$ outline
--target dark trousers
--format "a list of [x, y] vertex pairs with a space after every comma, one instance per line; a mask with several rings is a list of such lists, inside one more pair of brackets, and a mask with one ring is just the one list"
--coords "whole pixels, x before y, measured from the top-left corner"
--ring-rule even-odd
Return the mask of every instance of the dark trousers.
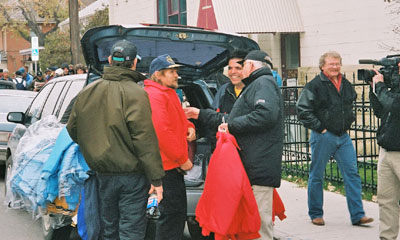
[[145, 235], [147, 221], [146, 214], [146, 208], [148, 192], [150, 185], [143, 174], [119, 175], [103, 175], [99, 174], [97, 175], [99, 186], [99, 198], [101, 226], [101, 239], [106, 240], [122, 240], [135, 239], [139, 240], [144, 239]]
[[161, 214], [159, 219], [157, 220], [156, 229], [156, 240], [180, 240], [183, 238], [183, 234], [186, 218], [187, 208], [186, 187], [185, 189], [184, 179], [183, 175], [175, 169], [171, 170], [165, 171], [165, 175], [162, 180], [163, 182], [163, 199], [159, 205], [159, 209]]

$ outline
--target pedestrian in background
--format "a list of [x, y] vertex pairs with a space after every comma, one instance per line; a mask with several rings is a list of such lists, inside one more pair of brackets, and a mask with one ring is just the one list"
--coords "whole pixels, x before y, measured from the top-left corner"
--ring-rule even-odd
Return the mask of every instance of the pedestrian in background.
[[58, 78], [59, 77], [64, 76], [65, 70], [64, 72], [62, 68], [59, 68], [55, 70], [54, 73], [54, 78]]
[[29, 84], [31, 84], [34, 78], [34, 76], [33, 75], [29, 73], [29, 69], [28, 66], [24, 66], [24, 70], [23, 74], [24, 78], [29, 86]]
[[347, 132], [355, 119], [355, 114], [353, 110], [353, 105], [357, 95], [351, 84], [340, 72], [342, 63], [342, 59], [339, 53], [332, 51], [323, 54], [319, 60], [319, 65], [321, 72], [312, 80], [306, 84], [299, 98], [296, 106], [298, 114], [298, 118], [305, 127], [311, 129], [310, 145], [311, 147], [311, 161], [308, 185], [308, 212], [313, 224], [321, 226], [326, 224], [323, 218], [323, 180], [326, 164], [332, 155], [337, 163], [344, 180], [347, 204], [350, 214], [351, 223], [354, 225], [361, 225], [373, 222], [373, 219], [366, 216], [363, 208], [361, 194], [361, 180], [358, 171], [356, 153], [350, 137]]
[[162, 180], [163, 182], [163, 201], [159, 204], [160, 216], [157, 221], [156, 226], [156, 240], [182, 240], [186, 218], [187, 208], [186, 189], [184, 181], [184, 171], [190, 170], [193, 166], [192, 162], [188, 158], [188, 142], [194, 141], [196, 138], [194, 125], [187, 120], [182, 108], [179, 98], [175, 90], [178, 88], [178, 77], [177, 70], [181, 65], [176, 64], [170, 56], [166, 54], [157, 57], [151, 62], [149, 72], [151, 79], [144, 81], [145, 89], [149, 96], [152, 110], [152, 120], [157, 134], [165, 175]]
[[76, 74], [82, 74], [86, 73], [86, 69], [84, 65], [79, 63], [80, 64], [76, 64], [75, 69], [76, 70]]
[[54, 78], [54, 74], [55, 74], [53, 70], [51, 68], [47, 68], [45, 71], [45, 75], [44, 78], [46, 82], [47, 82]]
[[3, 74], [0, 80], [11, 81], [13, 81], [11, 77], [9, 75], [9, 70], [7, 69], [3, 69]]
[[38, 92], [40, 91], [43, 86], [44, 86], [46, 82], [43, 76], [43, 73], [40, 71], [39, 70], [36, 74], [36, 78], [35, 76], [33, 83], [30, 85], [34, 85], [31, 88], [33, 91]]
[[76, 74], [76, 70], [73, 64], [69, 64], [68, 66], [69, 72], [68, 70], [68, 75], [72, 75]]
[[63, 71], [63, 76], [65, 76], [69, 75], [69, 67], [68, 63], [64, 63], [60, 65], [62, 66], [60, 67]]
[[126, 40], [117, 41], [112, 47], [109, 59], [110, 67], [105, 67], [103, 78], [88, 85], [76, 97], [67, 126], [68, 131], [72, 139], [78, 143], [85, 159], [91, 169], [95, 171], [98, 181], [101, 229], [101, 240], [129, 240], [134, 239], [142, 240], [145, 236], [147, 222], [146, 213], [146, 205], [149, 192], [156, 191], [158, 201], [161, 201], [163, 189], [161, 180], [164, 175], [156, 134], [151, 120], [151, 109], [147, 94], [136, 82], [144, 80], [144, 76], [135, 70], [137, 62], [136, 58], [137, 50], [134, 44]]
[[18, 73], [19, 72], [21, 77], [25, 82], [25, 87], [31, 84], [33, 80], [33, 76], [28, 73], [28, 69], [25, 65], [25, 67], [21, 67], [18, 69]]
[[15, 84], [17, 89], [20, 90], [26, 90], [27, 84], [26, 80], [23, 77], [23, 72], [22, 74], [19, 70], [15, 72], [15, 79], [14, 77], [13, 81]]
[[271, 62], [267, 53], [259, 50], [253, 50], [247, 54], [243, 61], [238, 61], [243, 64], [243, 77], [242, 81], [245, 86], [233, 106], [226, 123], [220, 125], [219, 130], [228, 132], [235, 136], [241, 150], [239, 153], [254, 193], [261, 219], [261, 228], [259, 232], [263, 240], [273, 240], [273, 235], [272, 214], [273, 190], [280, 186], [281, 178], [281, 166], [283, 146], [283, 103], [279, 88], [271, 72]]
[[[393, 240], [397, 239], [399, 231], [399, 214], [400, 184], [400, 142], [399, 138], [400, 134], [400, 85], [394, 81], [388, 86], [384, 81], [384, 76], [375, 70], [376, 74], [372, 79], [369, 97], [375, 115], [381, 119], [381, 124], [378, 129], [377, 134], [377, 140], [380, 147], [378, 167], [378, 185], [377, 194], [379, 206], [379, 236], [381, 240]], [[375, 85], [375, 93], [373, 90], [373, 85]]]

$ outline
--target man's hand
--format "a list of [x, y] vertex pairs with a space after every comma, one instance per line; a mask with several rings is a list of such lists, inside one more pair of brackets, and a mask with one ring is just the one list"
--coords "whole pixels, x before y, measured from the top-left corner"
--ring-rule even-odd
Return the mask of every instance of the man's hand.
[[229, 133], [228, 124], [229, 123], [223, 123], [219, 125], [218, 130], [218, 131], [223, 132]]
[[151, 187], [148, 193], [149, 194], [153, 193], [153, 191], [156, 191], [158, 203], [160, 203], [163, 198], [163, 188], [162, 186], [156, 187], [153, 185], [151, 185]]
[[187, 118], [190, 119], [198, 119], [199, 115], [200, 109], [193, 107], [188, 107], [183, 109]]
[[187, 141], [191, 142], [195, 140], [196, 140], [196, 132], [194, 128], [188, 128], [188, 132]]
[[384, 82], [384, 78], [382, 74], [380, 73], [375, 69], [373, 70], [377, 73], [376, 74], [372, 79], [374, 81], [370, 83], [372, 87], [373, 82], [374, 83], [376, 84], [378, 82]]
[[322, 130], [321, 134], [322, 132], [322, 134], [327, 132], [327, 129], [323, 129], [325, 130]]
[[191, 170], [193, 166], [192, 162], [188, 159], [185, 163], [180, 166], [180, 170], [181, 169], [185, 171]]

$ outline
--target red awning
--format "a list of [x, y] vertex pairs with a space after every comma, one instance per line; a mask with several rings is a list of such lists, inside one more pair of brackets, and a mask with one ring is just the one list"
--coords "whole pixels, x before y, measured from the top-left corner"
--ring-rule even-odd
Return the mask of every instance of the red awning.
[[212, 0], [200, 0], [199, 15], [198, 13], [197, 27], [200, 27], [208, 29], [218, 29], [214, 10], [212, 2]]

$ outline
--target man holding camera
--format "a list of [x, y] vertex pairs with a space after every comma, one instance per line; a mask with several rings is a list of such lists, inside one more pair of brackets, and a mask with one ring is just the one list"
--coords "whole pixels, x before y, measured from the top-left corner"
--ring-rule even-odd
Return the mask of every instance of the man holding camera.
[[381, 119], [381, 124], [378, 129], [377, 134], [377, 139], [380, 149], [378, 167], [378, 196], [380, 220], [379, 233], [381, 240], [397, 239], [399, 228], [399, 211], [400, 189], [400, 140], [398, 139], [400, 135], [400, 88], [399, 83], [392, 83], [390, 90], [384, 80], [384, 76], [375, 70], [377, 74], [372, 78], [371, 86], [376, 85], [374, 93], [372, 86], [370, 93], [370, 99], [375, 115]]
[[369, 223], [374, 219], [366, 217], [363, 208], [361, 196], [361, 182], [357, 167], [357, 160], [355, 151], [350, 137], [347, 132], [355, 118], [353, 109], [353, 105], [356, 98], [356, 93], [351, 84], [340, 72], [342, 59], [339, 53], [332, 51], [323, 54], [319, 60], [319, 66], [322, 72], [311, 81], [307, 83], [302, 92], [296, 105], [299, 119], [305, 127], [312, 130], [310, 139], [311, 151], [311, 161], [308, 185], [308, 201], [309, 215], [313, 224], [321, 226], [325, 224], [323, 217], [323, 180], [326, 164], [332, 155], [335, 159], [343, 176], [345, 187], [347, 204], [350, 214], [352, 225], [361, 225]]

